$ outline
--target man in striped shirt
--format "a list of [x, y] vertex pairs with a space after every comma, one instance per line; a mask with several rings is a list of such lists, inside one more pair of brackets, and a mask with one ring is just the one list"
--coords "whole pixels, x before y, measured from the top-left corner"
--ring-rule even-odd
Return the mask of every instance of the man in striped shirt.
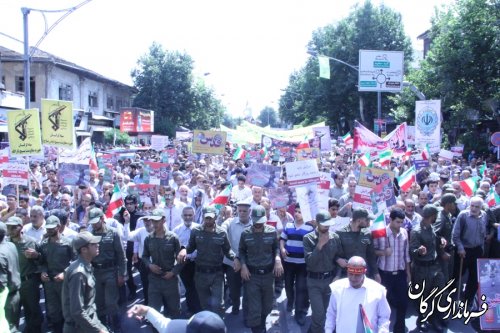
[[387, 237], [378, 238], [374, 239], [374, 244], [377, 254], [381, 255], [378, 260], [378, 266], [381, 278], [381, 283], [387, 288], [387, 299], [389, 303], [396, 311], [396, 315], [394, 327], [394, 333], [405, 333], [405, 318], [408, 302], [407, 292], [408, 284], [411, 279], [408, 232], [402, 225], [405, 219], [405, 214], [403, 210], [399, 208], [394, 208], [389, 214], [390, 222], [386, 229]]
[[280, 250], [284, 261], [285, 279], [285, 288], [287, 299], [287, 311], [292, 311], [295, 302], [295, 318], [298, 324], [302, 326], [305, 324], [305, 319], [309, 306], [309, 301], [307, 287], [307, 273], [304, 255], [303, 239], [305, 235], [314, 230], [314, 225], [304, 222], [298, 203], [295, 208], [294, 222], [288, 222], [282, 231], [280, 243]]

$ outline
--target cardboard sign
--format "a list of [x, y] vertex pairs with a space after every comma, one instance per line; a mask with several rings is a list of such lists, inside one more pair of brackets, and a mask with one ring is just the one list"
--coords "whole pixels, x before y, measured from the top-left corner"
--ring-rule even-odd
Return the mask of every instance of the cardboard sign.
[[267, 188], [277, 188], [281, 169], [280, 167], [267, 164], [257, 163], [253, 163], [247, 170], [247, 174], [246, 176], [249, 184], [256, 186]]
[[[480, 297], [485, 294], [486, 298], [484, 302], [488, 304], [488, 310], [480, 318], [480, 322], [481, 330], [500, 330], [500, 294], [499, 290], [500, 282], [500, 259], [496, 258], [497, 259], [477, 259], [477, 270], [479, 287], [478, 292]], [[480, 298], [479, 302], [481, 306], [482, 301]]]
[[161, 151], [167, 147], [169, 143], [169, 141], [168, 136], [152, 135], [151, 138], [151, 143], [150, 148], [157, 151]]
[[194, 130], [193, 140], [192, 145], [192, 153], [217, 154], [224, 154], [225, 150], [226, 140], [226, 132], [220, 131], [210, 131]]
[[42, 130], [42, 142], [47, 145], [59, 147], [63, 147], [72, 149], [74, 145], [73, 106], [72, 101], [63, 101], [42, 99], [41, 102]]
[[28, 164], [24, 164], [17, 162], [15, 163], [9, 162], [3, 164], [3, 170], [2, 174], [4, 182], [3, 181], [4, 186], [7, 185], [21, 185], [28, 186]]
[[303, 161], [289, 162], [285, 164], [287, 179], [289, 186], [299, 186], [312, 183], [317, 184], [320, 180], [320, 175], [317, 164], [315, 160], [305, 160]]

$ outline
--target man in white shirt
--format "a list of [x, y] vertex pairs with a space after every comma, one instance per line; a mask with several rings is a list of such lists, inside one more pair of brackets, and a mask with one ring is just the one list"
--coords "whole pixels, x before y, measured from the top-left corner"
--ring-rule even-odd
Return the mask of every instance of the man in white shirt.
[[166, 187], [164, 196], [165, 200], [165, 225], [168, 231], [172, 231], [175, 227], [182, 223], [182, 210], [187, 205], [175, 199], [175, 190], [170, 187]]
[[236, 201], [238, 202], [239, 201], [250, 200], [250, 197], [252, 197], [252, 190], [248, 187], [246, 185], [246, 177], [243, 175], [241, 175], [237, 177], [238, 184], [232, 188], [231, 194], [231, 198]]
[[[186, 304], [189, 313], [196, 313], [201, 311], [201, 307], [196, 289], [194, 278], [195, 272], [195, 266], [194, 259], [196, 256], [196, 251], [191, 254], [187, 254], [185, 263], [179, 275], [185, 288]], [[192, 229], [199, 225], [193, 222], [195, 213], [193, 207], [187, 206], [183, 208], [182, 215], [183, 223], [174, 228], [173, 232], [178, 236], [181, 247], [187, 247]]]
[[44, 211], [43, 207], [36, 205], [31, 208], [30, 215], [30, 219], [31, 223], [24, 226], [22, 231], [24, 235], [28, 236], [35, 239], [39, 244], [43, 238], [46, 232], [45, 226]]
[[326, 316], [325, 333], [331, 333], [335, 330], [343, 333], [358, 332], [356, 323], [362, 323], [360, 305], [363, 307], [374, 333], [389, 333], [390, 316], [391, 310], [386, 298], [386, 289], [380, 284], [373, 280], [366, 277], [366, 263], [364, 259], [358, 256], [354, 256], [349, 259], [347, 266], [348, 277], [333, 282], [330, 286], [332, 292]]

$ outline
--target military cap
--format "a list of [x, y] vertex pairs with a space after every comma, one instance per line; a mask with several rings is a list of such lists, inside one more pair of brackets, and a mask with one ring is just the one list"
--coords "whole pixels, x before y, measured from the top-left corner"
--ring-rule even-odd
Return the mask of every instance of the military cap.
[[8, 225], [12, 225], [14, 226], [21, 225], [22, 227], [23, 223], [23, 222], [21, 218], [16, 216], [12, 216], [8, 218], [5, 224]]
[[45, 227], [46, 229], [50, 229], [55, 228], [59, 226], [60, 222], [59, 218], [57, 216], [51, 215], [46, 219], [46, 223]]
[[423, 218], [427, 218], [438, 214], [438, 209], [435, 205], [431, 204], [426, 204], [428, 205], [425, 205], [422, 212], [422, 216]]
[[332, 219], [330, 214], [329, 211], [325, 210], [319, 210], [317, 214], [316, 215], [316, 222], [323, 226], [330, 226], [334, 225], [334, 220]]
[[90, 224], [94, 224], [99, 222], [101, 217], [105, 215], [104, 214], [103, 211], [99, 208], [92, 208], [89, 212], [89, 222]]
[[256, 205], [252, 210], [251, 214], [251, 218], [253, 223], [256, 224], [266, 223], [267, 221], [266, 211], [264, 207], [260, 205]]
[[101, 236], [95, 236], [91, 233], [87, 231], [82, 231], [74, 238], [73, 243], [72, 243], [75, 250], [78, 250], [83, 247], [89, 244], [96, 244], [100, 242], [101, 240]]

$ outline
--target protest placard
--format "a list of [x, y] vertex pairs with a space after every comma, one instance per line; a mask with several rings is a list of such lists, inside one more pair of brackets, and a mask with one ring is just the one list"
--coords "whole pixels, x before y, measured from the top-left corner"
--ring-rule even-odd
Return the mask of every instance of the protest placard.
[[286, 187], [280, 187], [276, 188], [270, 188], [269, 190], [269, 194], [268, 196], [271, 203], [272, 209], [276, 209], [288, 206], [293, 200], [292, 196], [292, 192], [290, 188]]
[[8, 125], [8, 134], [10, 146], [10, 156], [23, 156], [42, 155], [43, 153], [41, 139], [40, 118], [38, 109], [31, 109], [27, 110], [12, 110], [7, 113]]
[[380, 211], [395, 204], [396, 202], [393, 183], [394, 177], [394, 172], [388, 170], [375, 168], [361, 167], [357, 186], [355, 191], [353, 207], [363, 207], [375, 214]]
[[139, 204], [143, 205], [144, 204], [150, 204], [154, 206], [158, 205], [158, 186], [151, 184], [134, 184], [133, 186], [129, 186], [128, 193], [136, 195], [139, 199]]
[[58, 181], [60, 186], [73, 185], [81, 185], [89, 181], [90, 177], [89, 176], [90, 168], [89, 170], [89, 165], [74, 163], [60, 163], [59, 168], [57, 174]]
[[455, 156], [453, 152], [452, 151], [444, 150], [446, 149], [441, 149], [438, 156], [448, 161], [452, 161], [453, 157]]
[[171, 169], [169, 164], [165, 163], [153, 162], [148, 161], [144, 163], [144, 173], [148, 175], [144, 177], [144, 182], [154, 185], [162, 185], [167, 186], [168, 184]]
[[280, 175], [281, 169], [280, 167], [267, 164], [257, 163], [253, 163], [247, 170], [247, 180], [250, 185], [262, 187], [267, 188], [277, 188]]
[[42, 134], [42, 143], [46, 145], [73, 149], [74, 147], [73, 101], [66, 101], [43, 99], [41, 100]]
[[161, 151], [167, 147], [169, 143], [169, 141], [168, 136], [154, 135], [152, 135], [151, 138], [151, 143], [150, 148], [157, 151]]
[[318, 211], [318, 202], [317, 183], [309, 183], [296, 187], [295, 188], [297, 198], [297, 202], [299, 203], [302, 216], [305, 222], [308, 222], [314, 219]]
[[297, 157], [298, 161], [305, 160], [316, 160], [317, 163], [321, 162], [320, 161], [320, 152], [319, 148], [304, 148], [300, 149], [296, 149]]
[[218, 154], [224, 154], [225, 150], [226, 138], [226, 132], [220, 131], [212, 131], [194, 130], [193, 140], [192, 145], [192, 153]]
[[317, 184], [320, 179], [320, 175], [317, 164], [315, 160], [305, 160], [303, 161], [289, 162], [285, 164], [287, 179], [289, 186], [299, 186], [312, 183]]
[[3, 170], [2, 174], [3, 180], [3, 185], [21, 185], [28, 186], [28, 163], [12, 162], [7, 162], [2, 165]]
[[480, 317], [480, 322], [481, 330], [500, 330], [500, 294], [499, 290], [500, 282], [500, 259], [496, 258], [494, 259], [477, 259], [477, 267], [478, 281], [479, 285], [478, 290], [479, 295], [485, 295], [486, 297], [485, 303], [488, 305], [488, 309], [485, 314]]

